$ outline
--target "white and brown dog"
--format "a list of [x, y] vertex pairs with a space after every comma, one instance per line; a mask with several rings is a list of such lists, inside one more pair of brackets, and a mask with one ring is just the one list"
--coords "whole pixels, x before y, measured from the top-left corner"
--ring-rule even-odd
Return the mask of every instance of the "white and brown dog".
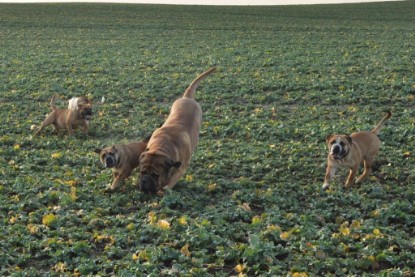
[[35, 134], [39, 135], [41, 131], [49, 125], [53, 124], [57, 133], [61, 129], [65, 129], [68, 131], [68, 135], [73, 135], [73, 129], [75, 129], [82, 124], [84, 130], [84, 134], [88, 132], [88, 126], [86, 122], [91, 118], [92, 114], [92, 109], [91, 105], [89, 101], [87, 103], [83, 102], [78, 102], [76, 109], [69, 108], [67, 109], [60, 109], [56, 107], [55, 103], [58, 96], [54, 95], [51, 100], [50, 105], [53, 112], [49, 113]]
[[[329, 151], [327, 162], [328, 163], [324, 182], [323, 189], [328, 189], [331, 181], [337, 168], [347, 168], [351, 170], [344, 186], [348, 188], [355, 184], [360, 183], [366, 179], [371, 174], [373, 161], [381, 146], [381, 142], [377, 135], [379, 133], [385, 122], [391, 118], [392, 114], [389, 110], [386, 115], [372, 131], [363, 131], [354, 133], [350, 135], [329, 135], [326, 140]], [[364, 160], [364, 173], [354, 182], [359, 166]]]

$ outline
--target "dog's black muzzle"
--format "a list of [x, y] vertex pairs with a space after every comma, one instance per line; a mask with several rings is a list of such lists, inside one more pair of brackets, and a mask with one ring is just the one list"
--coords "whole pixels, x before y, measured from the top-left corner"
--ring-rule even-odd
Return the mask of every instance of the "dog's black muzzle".
[[110, 155], [106, 156], [104, 160], [106, 168], [110, 168], [115, 167], [117, 163], [115, 158], [114, 157], [114, 156], [113, 156]]
[[83, 112], [82, 113], [82, 118], [86, 120], [90, 120], [91, 119], [93, 114], [92, 109], [87, 109]]
[[157, 191], [157, 185], [155, 181], [151, 176], [147, 175], [143, 175], [140, 181], [139, 185], [139, 189], [144, 192], [147, 193], [155, 194]]
[[337, 145], [335, 146], [334, 146], [332, 150], [332, 154], [333, 158], [337, 160], [341, 160], [343, 158], [348, 154], [343, 147]]

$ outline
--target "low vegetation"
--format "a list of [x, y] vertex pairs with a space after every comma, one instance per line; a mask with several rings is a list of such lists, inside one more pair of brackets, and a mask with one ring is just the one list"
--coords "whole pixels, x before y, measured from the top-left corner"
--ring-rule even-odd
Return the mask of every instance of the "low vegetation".
[[[219, 7], [105, 4], [0, 4], [0, 113], [0, 274], [19, 276], [55, 275], [186, 276], [413, 276], [415, 265], [414, 146], [415, 50], [415, 7], [413, 1], [364, 4], [260, 7]], [[137, 174], [133, 175], [119, 191], [110, 194], [105, 190], [112, 179], [111, 172], [101, 166], [94, 148], [142, 139], [163, 122], [172, 103], [196, 76], [213, 65], [219, 70], [203, 82], [195, 95], [204, 110], [201, 140], [186, 174], [176, 187], [162, 197], [143, 194], [136, 187]], [[362, 185], [346, 190], [342, 186], [348, 172], [338, 172], [330, 190], [322, 191], [326, 160], [325, 136], [331, 133], [349, 133], [373, 128], [387, 110], [393, 111], [393, 117], [380, 134], [383, 144], [372, 176]], [[86, 95], [94, 101], [94, 116], [88, 136], [79, 131], [73, 137], [53, 134], [52, 127], [36, 138], [33, 133], [49, 111], [49, 100], [53, 94], [60, 94], [57, 106], [64, 107], [71, 96]]]

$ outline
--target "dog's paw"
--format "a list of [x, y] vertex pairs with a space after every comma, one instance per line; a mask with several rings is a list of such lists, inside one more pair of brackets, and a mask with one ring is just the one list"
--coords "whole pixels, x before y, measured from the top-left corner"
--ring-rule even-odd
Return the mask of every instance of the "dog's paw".
[[344, 187], [346, 189], [348, 189], [353, 188], [351, 187], [355, 185], [355, 182], [349, 182], [345, 184]]
[[111, 193], [117, 190], [116, 189], [116, 188], [113, 187], [112, 184], [108, 184], [106, 188], [104, 190], [105, 193]]
[[330, 185], [328, 183], [324, 183], [322, 187], [323, 190], [325, 190], [329, 189]]

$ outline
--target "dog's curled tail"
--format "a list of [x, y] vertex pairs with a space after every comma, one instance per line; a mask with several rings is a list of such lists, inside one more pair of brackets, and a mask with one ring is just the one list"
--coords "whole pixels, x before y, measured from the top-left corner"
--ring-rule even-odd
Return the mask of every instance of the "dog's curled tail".
[[376, 134], [377, 136], [384, 125], [384, 123], [392, 117], [392, 113], [389, 111], [387, 111], [387, 115], [383, 117], [381, 121], [379, 123], [372, 131], [372, 133]]
[[56, 110], [56, 104], [55, 106], [56, 98], [59, 96], [55, 95], [51, 98], [50, 105], [52, 110]]
[[185, 98], [189, 98], [194, 99], [195, 91], [201, 81], [208, 75], [216, 70], [216, 67], [213, 67], [199, 75], [197, 78], [195, 78], [185, 91], [183, 97]]

